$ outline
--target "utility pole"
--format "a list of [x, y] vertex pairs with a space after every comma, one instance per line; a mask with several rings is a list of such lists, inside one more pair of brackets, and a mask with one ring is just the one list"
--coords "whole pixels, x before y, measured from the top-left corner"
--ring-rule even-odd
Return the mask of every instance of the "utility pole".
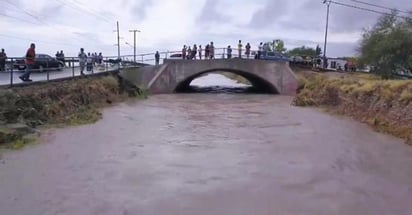
[[118, 43], [117, 41], [118, 49], [118, 59], [120, 59], [120, 42], [119, 27], [119, 23], [117, 20], [117, 39]]
[[136, 33], [141, 31], [139, 30], [129, 30], [129, 32], [133, 32], [134, 34], [134, 62], [136, 62]]
[[323, 3], [327, 5], [327, 11], [326, 22], [325, 39], [324, 43], [323, 58], [323, 69], [326, 69], [327, 65], [326, 58], [327, 40], [328, 34], [329, 16], [329, 12], [330, 8], [331, 0], [324, 0]]

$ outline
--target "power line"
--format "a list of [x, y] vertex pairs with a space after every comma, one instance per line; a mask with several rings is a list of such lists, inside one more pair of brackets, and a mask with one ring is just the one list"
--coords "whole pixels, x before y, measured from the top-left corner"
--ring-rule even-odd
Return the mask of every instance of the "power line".
[[[334, 4], [351, 8], [353, 8], [361, 10], [366, 11], [383, 15], [393, 15], [393, 14], [386, 12], [376, 10], [363, 7], [347, 4], [334, 1], [328, 1]], [[395, 15], [393, 16], [400, 18], [408, 19], [409, 18], [405, 16]]]
[[[20, 10], [26, 14], [33, 18], [39, 22], [45, 25], [58, 31], [59, 32], [62, 30], [45, 22], [39, 17], [32, 13], [28, 11], [23, 8], [20, 7], [15, 3], [8, 0], [6, 0], [4, 1], [11, 5], [15, 7], [15, 8]], [[79, 42], [86, 42], [79, 39], [80, 38], [75, 37], [72, 36], [72, 39], [77, 40]], [[73, 32], [70, 33], [74, 34]]]
[[[64, 6], [68, 7], [81, 14], [87, 13], [86, 14], [88, 15], [96, 18], [108, 23], [112, 24], [112, 22], [111, 22], [106, 19], [101, 17], [97, 14], [95, 14], [82, 8], [78, 5], [74, 4], [73, 2], [69, 2], [62, 0], [56, 0], [56, 1]], [[80, 12], [83, 11], [84, 13]]]
[[0, 13], [0, 16], [3, 16], [8, 18], [17, 20], [19, 21], [28, 23], [33, 24], [38, 24], [29, 20], [24, 19], [19, 17], [12, 16], [7, 14]]
[[[49, 27], [54, 29], [59, 32], [63, 30], [44, 22], [38, 15], [37, 17], [35, 14], [28, 11], [21, 7], [15, 3], [9, 0], [4, 0], [5, 2], [33, 18], [38, 22], [43, 24]], [[80, 10], [82, 10], [91, 15], [101, 19], [111, 24], [105, 17], [101, 16], [99, 18], [99, 14], [97, 14], [97, 15], [87, 11], [85, 9], [81, 8], [78, 6], [76, 7], [72, 5], [69, 3], [65, 3], [65, 1], [63, 0], [55, 0], [57, 1], [67, 6], [68, 6], [77, 11]], [[71, 33], [75, 36], [71, 36], [71, 38], [79, 42], [84, 43], [85, 41], [90, 42], [89, 38], [86, 38], [85, 36], [76, 34], [73, 32], [69, 32]], [[83, 40], [77, 37], [80, 36], [84, 37]], [[36, 23], [31, 23], [34, 24], [38, 24]]]
[[62, 0], [56, 0], [56, 1], [64, 6], [68, 7], [81, 14], [84, 14], [80, 11], [83, 11], [84, 12], [90, 16], [92, 16], [96, 18], [101, 19], [100, 17], [96, 17], [95, 15], [90, 13], [91, 12], [85, 11], [81, 8], [80, 7], [75, 5]]
[[33, 40], [29, 38], [20, 37], [11, 35], [4, 34], [0, 34], [0, 37], [4, 37], [14, 39], [28, 41], [38, 43], [48, 44], [53, 45], [58, 45], [71, 46], [72, 48], [73, 44], [65, 43], [54, 42], [39, 40]]
[[394, 10], [399, 12], [404, 13], [410, 14], [410, 12], [401, 10], [394, 8], [392, 8], [384, 6], [371, 3], [357, 0], [351, 0], [349, 1], [355, 2], [357, 3], [366, 5], [379, 8], [381, 9], [392, 10], [390, 11]]
[[100, 14], [96, 12], [91, 11], [91, 9], [88, 10], [83, 7], [87, 7], [86, 6], [82, 6], [79, 4], [75, 2], [71, 2], [64, 0], [55, 0], [58, 2], [76, 11], [78, 11], [80, 10], [88, 14], [89, 15], [104, 21], [105, 22], [112, 24], [112, 22], [105, 17]]
[[83, 7], [93, 13], [105, 20], [111, 24], [113, 23], [112, 20], [108, 19], [107, 17], [102, 15], [101, 12], [94, 9], [77, 0], [70, 0], [75, 4], [76, 4], [81, 7]]
[[35, 19], [39, 22], [47, 25], [47, 23], [43, 22], [39, 17], [31, 13], [23, 8], [20, 7], [15, 3], [8, 0], [6, 0], [4, 1], [11, 5], [20, 10], [24, 13], [31, 17]]

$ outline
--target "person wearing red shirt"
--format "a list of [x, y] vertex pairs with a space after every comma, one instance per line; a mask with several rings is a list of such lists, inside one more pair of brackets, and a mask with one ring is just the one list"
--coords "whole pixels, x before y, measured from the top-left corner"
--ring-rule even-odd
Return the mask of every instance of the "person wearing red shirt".
[[30, 78], [30, 74], [34, 66], [35, 62], [35, 45], [36, 44], [32, 43], [26, 53], [26, 60], [25, 58], [26, 69], [25, 73], [21, 76], [19, 77], [22, 81], [26, 82], [28, 81], [32, 81]]

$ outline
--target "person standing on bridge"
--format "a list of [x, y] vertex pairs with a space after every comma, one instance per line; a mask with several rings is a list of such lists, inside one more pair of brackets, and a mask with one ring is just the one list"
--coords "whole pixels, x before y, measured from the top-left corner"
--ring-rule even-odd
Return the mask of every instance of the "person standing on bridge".
[[58, 50], [55, 55], [55, 57], [58, 61], [60, 58], [60, 54]]
[[160, 55], [158, 51], [156, 51], [155, 56], [155, 61], [156, 65], [159, 65], [160, 57]]
[[84, 69], [86, 64], [87, 58], [86, 52], [85, 54], [83, 47], [82, 49], [81, 47], [80, 52], [78, 55], [80, 67], [80, 71], [81, 75], [84, 75]]
[[246, 48], [245, 46], [246, 50], [245, 53], [247, 57], [248, 60], [250, 56], [250, 51], [251, 47], [249, 43], [247, 43]]
[[192, 52], [192, 59], [196, 60], [197, 50], [197, 46], [198, 45], [194, 44]]
[[36, 54], [35, 53], [35, 45], [36, 44], [32, 43], [26, 53], [26, 60], [25, 58], [26, 69], [25, 73], [19, 77], [22, 81], [27, 82], [33, 81], [30, 79], [30, 75], [34, 66], [35, 62], [35, 58]]
[[230, 59], [232, 58], [232, 49], [230, 45], [227, 47], [227, 58]]
[[203, 46], [199, 45], [198, 53], [200, 61], [201, 59], [202, 61], [202, 47]]
[[205, 59], [209, 59], [210, 50], [210, 46], [208, 43], [205, 47]]
[[185, 60], [186, 58], [186, 45], [184, 45], [182, 51], [182, 59]]
[[242, 48], [243, 46], [241, 40], [239, 40], [238, 47], [238, 57], [241, 58], [242, 58]]
[[66, 67], [65, 60], [65, 56], [63, 52], [63, 50], [61, 50], [59, 56], [60, 57], [60, 61], [62, 61], [64, 66], [65, 67]]
[[98, 63], [100, 66], [103, 62], [103, 57], [101, 51], [98, 56]]
[[94, 56], [93, 60], [94, 58], [93, 62], [94, 60], [93, 64], [94, 66], [98, 64], [98, 56], [97, 52], [94, 53]]
[[186, 59], [190, 59], [192, 52], [192, 50], [190, 46], [188, 46], [186, 57]]
[[215, 49], [214, 44], [212, 41], [211, 44], [209, 48], [210, 50], [210, 59], [214, 59], [215, 55]]
[[258, 54], [257, 59], [261, 59], [261, 57], [263, 50], [263, 43], [262, 41], [259, 45], [258, 50]]
[[6, 63], [7, 56], [4, 49], [1, 49], [0, 56], [0, 71], [6, 71], [5, 67]]
[[86, 70], [90, 72], [94, 72], [93, 71], [94, 58], [93, 53], [91, 56], [90, 51], [87, 56], [86, 63]]

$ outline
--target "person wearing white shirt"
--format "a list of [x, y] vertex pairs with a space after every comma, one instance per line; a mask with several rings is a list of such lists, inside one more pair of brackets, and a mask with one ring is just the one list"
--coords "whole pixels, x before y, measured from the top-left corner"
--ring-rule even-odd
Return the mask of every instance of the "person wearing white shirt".
[[85, 54], [83, 47], [82, 49], [81, 47], [80, 52], [78, 55], [79, 60], [80, 68], [81, 75], [84, 75], [84, 69], [86, 64], [87, 58], [86, 52]]
[[261, 55], [263, 51], [263, 43], [261, 42], [258, 48], [258, 59], [261, 59]]

